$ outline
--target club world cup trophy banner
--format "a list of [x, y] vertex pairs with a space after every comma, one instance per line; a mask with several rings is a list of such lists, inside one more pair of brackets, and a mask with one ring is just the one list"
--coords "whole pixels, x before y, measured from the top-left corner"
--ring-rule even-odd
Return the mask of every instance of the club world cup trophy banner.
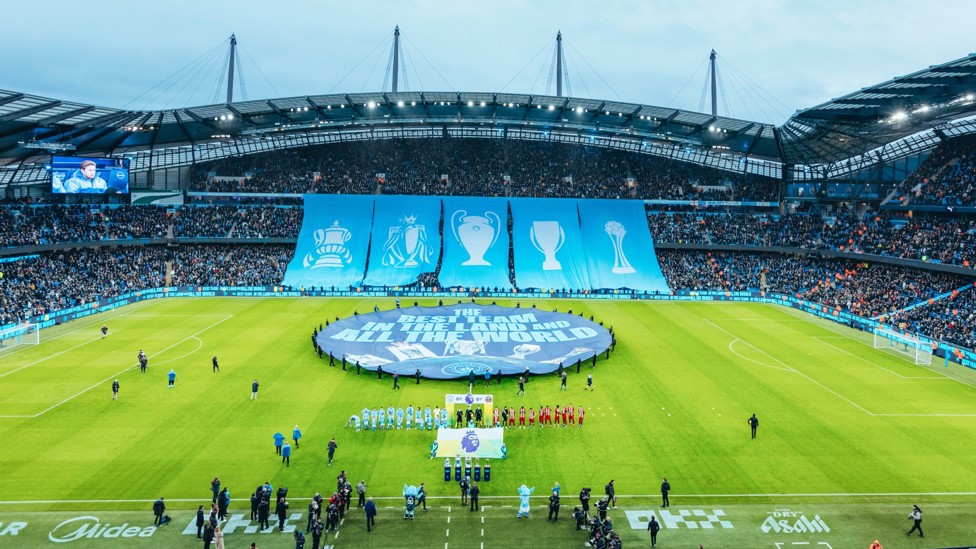
[[586, 258], [592, 289], [612, 289], [627, 288], [640, 291], [668, 293], [670, 290], [659, 266], [648, 226], [643, 202], [638, 200], [587, 199], [577, 201], [581, 233], [587, 244]]
[[325, 353], [338, 357], [345, 356], [348, 362], [373, 371], [381, 367], [388, 374], [413, 375], [418, 369], [423, 377], [437, 379], [465, 378], [472, 372], [482, 380], [485, 373], [520, 374], [528, 367], [533, 374], [555, 372], [561, 364], [567, 365], [605, 351], [612, 343], [609, 331], [593, 321], [572, 314], [548, 312], [530, 308], [516, 308], [468, 303], [441, 307], [412, 307], [359, 315], [334, 322], [318, 333], [316, 340]]

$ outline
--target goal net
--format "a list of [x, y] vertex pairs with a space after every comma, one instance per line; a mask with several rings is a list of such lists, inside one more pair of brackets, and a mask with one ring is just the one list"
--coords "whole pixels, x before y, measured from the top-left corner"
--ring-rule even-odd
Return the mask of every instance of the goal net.
[[35, 345], [39, 344], [39, 335], [40, 331], [35, 324], [22, 324], [4, 329], [0, 329], [0, 351], [6, 350], [21, 345]]
[[930, 344], [919, 340], [917, 336], [906, 334], [902, 334], [888, 329], [878, 328], [874, 332], [873, 346], [877, 349], [883, 349], [901, 355], [917, 364], [924, 365], [930, 365], [932, 362], [932, 349]]

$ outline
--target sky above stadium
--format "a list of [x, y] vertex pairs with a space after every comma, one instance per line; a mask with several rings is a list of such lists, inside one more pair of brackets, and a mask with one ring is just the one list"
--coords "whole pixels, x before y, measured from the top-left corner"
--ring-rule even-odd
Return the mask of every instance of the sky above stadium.
[[562, 94], [703, 111], [710, 111], [710, 100], [703, 95], [709, 50], [718, 51], [719, 115], [782, 124], [791, 113], [891, 78], [965, 56], [972, 51], [972, 0], [916, 1], [781, 0], [695, 1], [466, 1], [272, 2], [251, 0], [169, 0], [162, 2], [47, 0], [41, 3], [15, 2], [4, 6], [4, 72], [0, 88], [82, 103], [137, 110], [176, 108], [226, 101], [227, 38], [234, 32], [238, 40], [241, 77], [236, 77], [235, 100], [390, 90], [391, 82], [388, 71], [394, 26], [400, 25], [404, 66], [399, 79], [399, 91], [449, 91], [557, 94], [553, 70], [556, 32], [562, 31], [567, 76]]

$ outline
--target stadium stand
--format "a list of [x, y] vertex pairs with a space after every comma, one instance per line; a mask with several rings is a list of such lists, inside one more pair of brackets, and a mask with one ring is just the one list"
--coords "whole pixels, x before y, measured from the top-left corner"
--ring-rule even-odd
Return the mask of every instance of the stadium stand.
[[[961, 214], [918, 214], [884, 209], [856, 214], [829, 210], [813, 213], [752, 212], [747, 209], [663, 211], [653, 205], [647, 217], [669, 285], [676, 292], [759, 290], [784, 293], [865, 316], [893, 315], [906, 326], [959, 345], [973, 346], [974, 319], [972, 291], [941, 300], [937, 297], [973, 283], [973, 276], [932, 271], [926, 264], [943, 264], [971, 268], [976, 258], [976, 220]], [[294, 241], [302, 224], [301, 198], [265, 196], [191, 196], [183, 206], [55, 205], [33, 198], [0, 205], [0, 231], [5, 255], [16, 258], [3, 264], [0, 282], [0, 325], [130, 291], [168, 285], [277, 285], [295, 248], [289, 244], [242, 244], [240, 240], [276, 239], [277, 243]], [[197, 166], [193, 187], [201, 191], [242, 193], [299, 192], [630, 198], [777, 200], [777, 182], [760, 178], [747, 178], [681, 162], [594, 147], [546, 143], [443, 139], [332, 145], [228, 159]], [[919, 188], [900, 203], [971, 204], [976, 157], [973, 142], [955, 141], [936, 149], [905, 182], [906, 188]], [[438, 269], [418, 278], [419, 288], [439, 287]], [[910, 267], [879, 264], [874, 256], [915, 261]], [[141, 244], [158, 239], [182, 244], [175, 248]], [[846, 258], [819, 257], [820, 250], [855, 254]], [[95, 247], [70, 250], [77, 243]]]

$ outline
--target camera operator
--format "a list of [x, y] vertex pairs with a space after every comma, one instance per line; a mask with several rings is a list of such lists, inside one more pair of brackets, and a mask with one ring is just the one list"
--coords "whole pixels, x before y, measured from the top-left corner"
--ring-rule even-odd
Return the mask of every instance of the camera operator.
[[591, 497], [590, 493], [592, 489], [584, 487], [581, 490], [579, 497], [581, 504], [584, 517], [588, 517], [589, 506], [589, 502]]
[[596, 504], [596, 508], [598, 512], [600, 521], [604, 521], [607, 517], [607, 512], [609, 505], [607, 498], [601, 498]]

